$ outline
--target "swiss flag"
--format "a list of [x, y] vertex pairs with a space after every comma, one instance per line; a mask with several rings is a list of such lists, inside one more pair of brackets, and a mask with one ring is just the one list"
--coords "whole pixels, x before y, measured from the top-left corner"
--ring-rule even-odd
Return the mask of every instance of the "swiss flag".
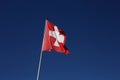
[[42, 51], [48, 51], [55, 50], [57, 52], [66, 53], [64, 54], [69, 54], [69, 50], [67, 49], [65, 45], [66, 37], [66, 36], [63, 30], [59, 29], [58, 28], [57, 26], [47, 20], [46, 21], [44, 36], [42, 48]]

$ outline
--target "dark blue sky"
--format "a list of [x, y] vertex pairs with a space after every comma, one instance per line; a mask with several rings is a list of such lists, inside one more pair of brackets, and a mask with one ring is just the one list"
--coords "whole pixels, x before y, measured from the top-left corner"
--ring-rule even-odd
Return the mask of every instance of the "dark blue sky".
[[64, 29], [67, 35], [67, 40], [66, 45], [70, 50], [70, 54], [71, 55], [67, 56], [63, 54], [54, 52], [54, 51], [50, 53], [46, 52], [43, 53], [43, 57], [41, 69], [41, 80], [120, 80], [120, 0], [37, 0], [1, 0], [0, 3], [0, 80], [36, 80], [38, 64], [42, 41], [43, 36], [43, 32], [46, 18], [61, 28]]

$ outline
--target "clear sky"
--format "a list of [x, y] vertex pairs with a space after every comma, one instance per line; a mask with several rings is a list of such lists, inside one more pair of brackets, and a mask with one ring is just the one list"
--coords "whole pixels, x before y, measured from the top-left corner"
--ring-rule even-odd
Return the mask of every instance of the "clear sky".
[[36, 80], [38, 64], [42, 41], [44, 28], [45, 24], [45, 19], [47, 19], [55, 24], [60, 28], [64, 29], [67, 35], [67, 40], [66, 45], [70, 51], [70, 55], [67, 56], [61, 53], [51, 52], [49, 53], [44, 51], [43, 56], [40, 77], [41, 80], [120, 80], [120, 0], [0, 0], [0, 80]]

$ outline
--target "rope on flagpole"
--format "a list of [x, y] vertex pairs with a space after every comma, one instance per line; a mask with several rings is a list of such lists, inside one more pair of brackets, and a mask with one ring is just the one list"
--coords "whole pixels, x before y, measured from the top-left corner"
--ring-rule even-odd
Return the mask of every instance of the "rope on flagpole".
[[42, 49], [44, 41], [45, 33], [47, 21], [47, 19], [45, 23], [44, 34], [42, 44], [40, 56], [38, 68], [37, 76], [37, 80], [41, 79], [40, 78], [40, 73], [42, 60], [43, 52], [42, 54]]

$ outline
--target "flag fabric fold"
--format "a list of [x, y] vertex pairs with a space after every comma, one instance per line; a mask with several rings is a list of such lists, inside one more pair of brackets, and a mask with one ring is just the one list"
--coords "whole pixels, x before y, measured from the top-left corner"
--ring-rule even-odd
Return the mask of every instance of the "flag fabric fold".
[[47, 19], [46, 22], [44, 36], [42, 48], [42, 51], [48, 51], [55, 50], [57, 52], [66, 53], [64, 54], [69, 54], [69, 51], [65, 45], [66, 37], [65, 32], [61, 29], [60, 29], [55, 25], [49, 21]]

